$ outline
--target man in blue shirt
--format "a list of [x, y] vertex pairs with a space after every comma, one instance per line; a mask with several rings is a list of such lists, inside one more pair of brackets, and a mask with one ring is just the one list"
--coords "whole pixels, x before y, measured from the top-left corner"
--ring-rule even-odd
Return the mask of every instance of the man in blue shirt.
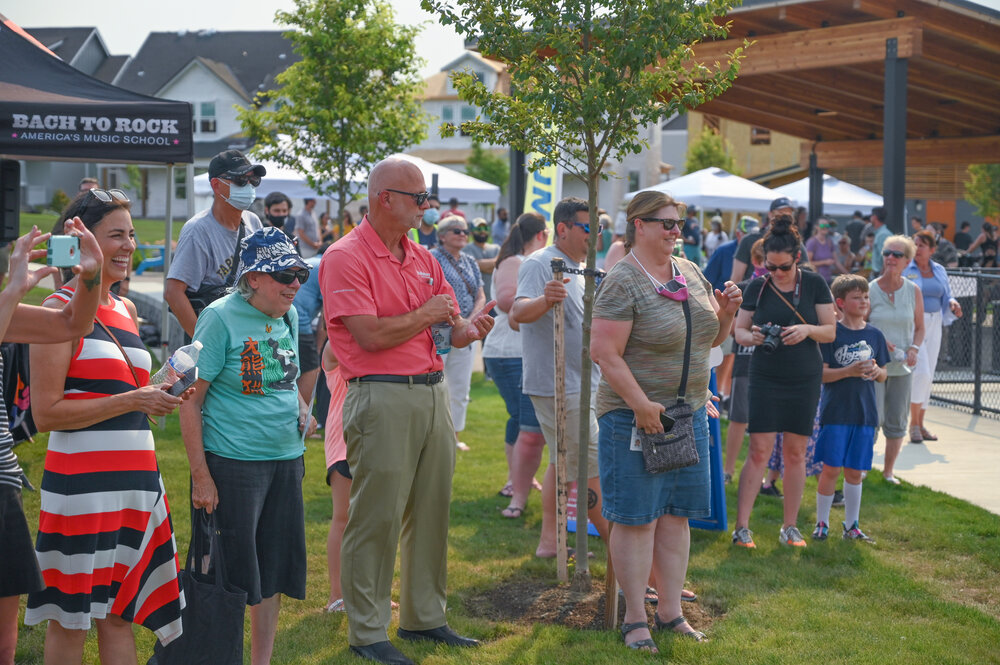
[[740, 242], [746, 234], [759, 232], [759, 222], [755, 217], [743, 216], [737, 221], [734, 231], [734, 239], [718, 246], [712, 254], [707, 263], [703, 272], [705, 276], [714, 288], [725, 289], [725, 283], [729, 278], [732, 271], [733, 260]]
[[317, 255], [304, 261], [310, 266], [309, 279], [299, 289], [294, 298], [293, 305], [298, 314], [298, 354], [301, 373], [297, 381], [300, 395], [307, 403], [311, 400], [319, 372], [320, 364], [319, 351], [326, 339], [326, 330], [324, 325], [319, 325], [314, 333], [312, 323], [322, 308], [322, 296], [319, 280], [319, 266], [322, 255]]
[[695, 206], [690, 206], [687, 211], [687, 215], [682, 232], [684, 253], [686, 258], [695, 263], [700, 267], [702, 254], [701, 249], [701, 238], [702, 230], [700, 220], [695, 216], [698, 211]]

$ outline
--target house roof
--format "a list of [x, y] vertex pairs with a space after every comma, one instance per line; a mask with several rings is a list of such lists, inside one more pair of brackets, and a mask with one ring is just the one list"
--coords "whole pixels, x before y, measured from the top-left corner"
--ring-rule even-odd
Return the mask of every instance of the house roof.
[[281, 31], [224, 31], [204, 30], [195, 32], [154, 32], [149, 34], [137, 53], [115, 80], [115, 84], [134, 91], [154, 95], [179, 74], [193, 59], [198, 58], [217, 75], [248, 98], [259, 92], [273, 89], [275, 76], [299, 59]]
[[116, 56], [108, 56], [93, 75], [96, 78], [107, 83], [111, 83], [122, 68], [129, 60], [129, 56], [122, 55]]
[[495, 91], [501, 91], [505, 83], [503, 74], [506, 70], [506, 65], [497, 61], [488, 59], [474, 51], [467, 51], [448, 63], [438, 72], [425, 79], [423, 92], [421, 96], [423, 100], [455, 100], [459, 98], [456, 92], [449, 90], [450, 73], [461, 65], [463, 61], [470, 59], [498, 75]]
[[23, 28], [30, 34], [65, 62], [70, 63], [84, 45], [93, 32], [97, 31], [95, 27], [44, 27], [42, 28]]

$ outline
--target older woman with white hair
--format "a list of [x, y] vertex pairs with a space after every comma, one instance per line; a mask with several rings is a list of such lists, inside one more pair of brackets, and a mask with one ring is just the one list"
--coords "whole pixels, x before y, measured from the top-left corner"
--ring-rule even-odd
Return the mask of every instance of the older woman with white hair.
[[[437, 231], [440, 245], [430, 252], [441, 266], [446, 279], [454, 291], [462, 316], [466, 318], [483, 307], [486, 300], [482, 276], [475, 259], [462, 251], [468, 242], [469, 231], [466, 220], [456, 215], [450, 215], [438, 222]], [[459, 433], [464, 430], [475, 351], [475, 344], [462, 348], [452, 348], [445, 358], [444, 372], [450, 394], [450, 407], [458, 450], [468, 450], [468, 446], [459, 440]]]
[[703, 247], [705, 251], [706, 257], [711, 257], [717, 247], [729, 240], [728, 234], [722, 229], [722, 216], [716, 215], [712, 217], [710, 222], [711, 230], [704, 235]]
[[192, 507], [214, 515], [215, 529], [220, 532], [229, 582], [247, 592], [251, 619], [251, 653], [253, 662], [269, 662], [276, 630], [281, 593], [302, 600], [305, 596], [306, 562], [302, 490], [304, 438], [300, 429], [315, 426], [297, 389], [298, 316], [291, 304], [299, 288], [309, 277], [309, 267], [282, 231], [271, 226], [254, 232], [241, 241], [237, 290], [207, 306], [198, 319], [193, 338], [203, 343], [198, 362], [199, 374], [193, 397], [180, 409], [181, 429], [190, 464], [192, 481]]

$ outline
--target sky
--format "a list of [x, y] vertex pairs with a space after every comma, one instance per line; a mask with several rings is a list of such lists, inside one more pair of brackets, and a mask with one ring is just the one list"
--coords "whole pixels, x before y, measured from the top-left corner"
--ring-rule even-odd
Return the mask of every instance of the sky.
[[[172, 0], [168, 2], [147, 2], [143, 0], [92, 0], [83, 4], [78, 0], [17, 0], [11, 7], [0, 2], [0, 12], [23, 27], [55, 27], [96, 26], [112, 54], [136, 54], [148, 32], [209, 29], [224, 30], [259, 30], [278, 29], [274, 22], [275, 11], [279, 9], [290, 10], [295, 4], [290, 0], [241, 0], [237, 2], [213, 2], [202, 0]], [[416, 43], [418, 55], [426, 62], [420, 72], [426, 78], [462, 54], [465, 42], [453, 29], [438, 24], [434, 17], [419, 8], [419, 0], [390, 0], [400, 23], [413, 24], [424, 22], [425, 26]], [[1000, 11], [1000, 0], [975, 0], [980, 4]]]

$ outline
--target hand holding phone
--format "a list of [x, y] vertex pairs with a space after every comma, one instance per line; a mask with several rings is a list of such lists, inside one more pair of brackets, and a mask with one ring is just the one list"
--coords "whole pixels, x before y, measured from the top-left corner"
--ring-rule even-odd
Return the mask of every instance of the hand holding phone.
[[80, 261], [80, 238], [77, 236], [65, 235], [54, 235], [49, 238], [47, 256], [47, 265], [60, 268], [77, 266]]
[[198, 378], [198, 368], [196, 365], [186, 372], [173, 384], [167, 389], [168, 393], [175, 396], [179, 396], [196, 382]]

